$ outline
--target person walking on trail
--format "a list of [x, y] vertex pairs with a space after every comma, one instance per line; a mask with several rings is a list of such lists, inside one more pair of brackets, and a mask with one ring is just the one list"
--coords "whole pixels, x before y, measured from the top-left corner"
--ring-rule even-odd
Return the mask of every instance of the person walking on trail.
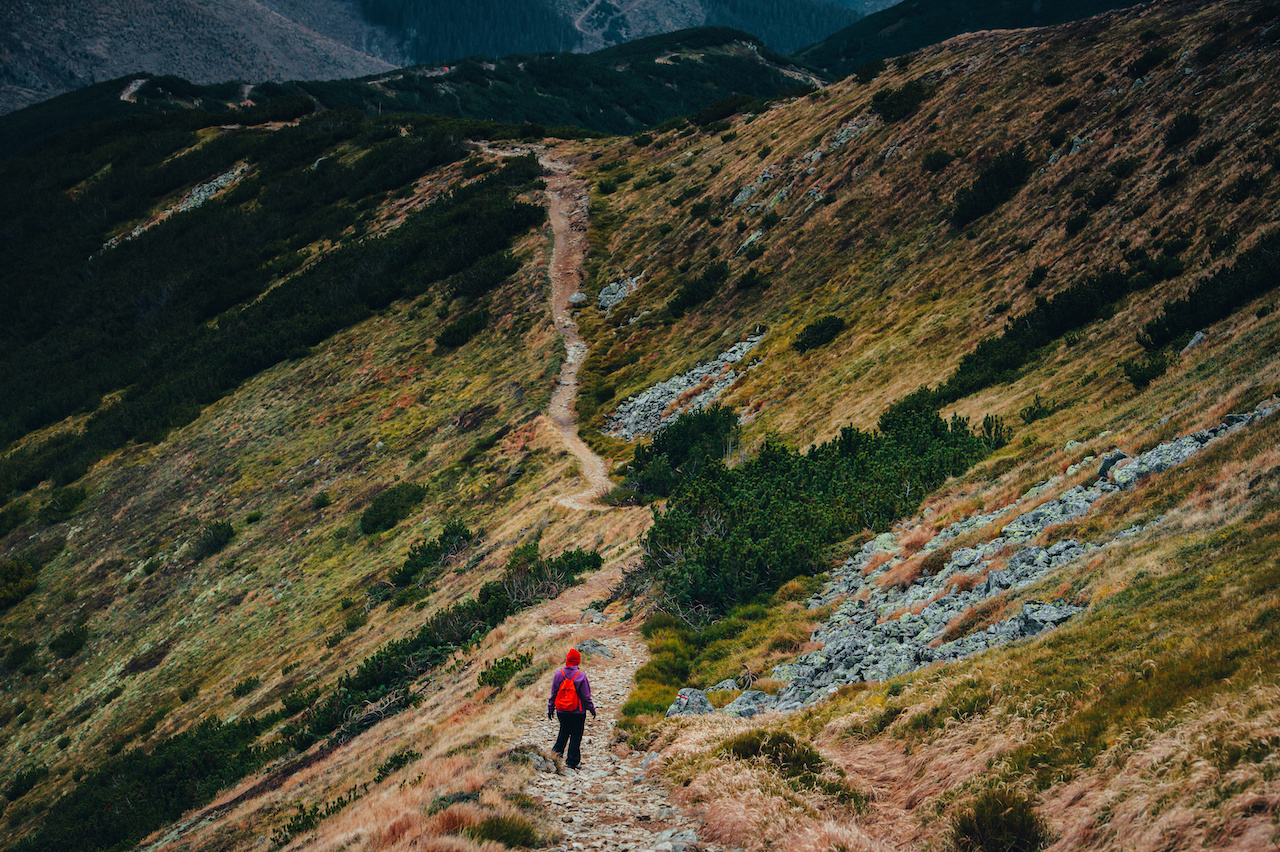
[[547, 706], [547, 719], [558, 718], [559, 730], [553, 750], [558, 757], [565, 756], [566, 745], [568, 750], [565, 762], [570, 769], [576, 769], [581, 761], [580, 749], [588, 710], [594, 719], [597, 715], [592, 699], [590, 683], [587, 677], [579, 668], [581, 661], [580, 652], [575, 648], [569, 650], [564, 666], [555, 673]]

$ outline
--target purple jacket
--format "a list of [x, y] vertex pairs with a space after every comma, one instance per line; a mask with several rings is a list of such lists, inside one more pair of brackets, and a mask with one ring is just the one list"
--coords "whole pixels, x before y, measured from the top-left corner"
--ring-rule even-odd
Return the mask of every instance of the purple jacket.
[[576, 711], [570, 711], [584, 714], [589, 711], [593, 716], [597, 714], [592, 700], [590, 683], [586, 675], [577, 666], [558, 668], [553, 678], [550, 697], [548, 700], [547, 711], [549, 715], [556, 710], [555, 705], [556, 696], [561, 685], [567, 676], [573, 679], [580, 702], [580, 709]]

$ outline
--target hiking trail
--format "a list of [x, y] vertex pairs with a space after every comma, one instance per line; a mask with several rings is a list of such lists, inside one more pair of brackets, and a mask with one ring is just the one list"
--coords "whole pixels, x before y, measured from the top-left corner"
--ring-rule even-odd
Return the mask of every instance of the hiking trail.
[[553, 320], [565, 344], [565, 357], [550, 403], [548, 415], [569, 452], [577, 461], [589, 487], [584, 492], [557, 499], [557, 503], [567, 508], [588, 511], [604, 511], [610, 508], [597, 503], [598, 498], [612, 489], [605, 461], [590, 449], [579, 436], [576, 412], [576, 398], [579, 388], [578, 373], [590, 350], [579, 334], [572, 316], [571, 296], [577, 292], [583, 276], [589, 190], [586, 180], [573, 176], [571, 166], [540, 155], [539, 160], [545, 171], [553, 245], [549, 267]]

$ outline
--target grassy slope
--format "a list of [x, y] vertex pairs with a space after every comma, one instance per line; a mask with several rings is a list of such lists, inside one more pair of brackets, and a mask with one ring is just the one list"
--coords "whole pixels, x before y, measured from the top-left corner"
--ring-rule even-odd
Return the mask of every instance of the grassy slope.
[[[1003, 504], [1082, 457], [1115, 444], [1132, 451], [1216, 422], [1280, 388], [1280, 322], [1250, 306], [1212, 329], [1212, 339], [1141, 394], [1129, 387], [1116, 364], [1139, 350], [1132, 335], [1162, 302], [1226, 258], [1209, 253], [1210, 227], [1239, 229], [1241, 245], [1273, 221], [1276, 184], [1235, 203], [1221, 191], [1243, 173], [1271, 174], [1267, 137], [1248, 130], [1275, 120], [1275, 50], [1247, 42], [1206, 68], [1181, 58], [1135, 86], [1123, 71], [1154, 28], [1181, 54], [1211, 40], [1214, 14], [1162, 6], [1103, 31], [1080, 23], [1053, 32], [972, 37], [926, 53], [866, 87], [849, 82], [734, 125], [736, 140], [701, 134], [642, 150], [624, 141], [575, 145], [581, 166], [596, 169], [624, 156], [635, 176], [669, 167], [677, 177], [639, 190], [633, 182], [593, 203], [594, 286], [645, 270], [646, 286], [607, 323], [589, 309], [580, 322], [596, 343], [589, 367], [626, 397], [766, 323], [765, 360], [729, 396], [750, 418], [748, 441], [774, 430], [796, 445], [827, 438], [846, 422], [868, 427], [887, 403], [946, 376], [969, 346], [1001, 326], [1000, 301], [1021, 312], [1034, 298], [1021, 284], [1038, 263], [1052, 267], [1042, 295], [1153, 237], [1152, 230], [1188, 232], [1189, 273], [1126, 302], [1072, 346], [1049, 347], [1021, 380], [958, 402], [961, 414], [1002, 413], [1019, 428], [1012, 447], [930, 499], [932, 524]], [[91, 646], [42, 676], [11, 684], [6, 706], [27, 705], [3, 727], [5, 770], [46, 761], [53, 773], [20, 804], [48, 800], [122, 730], [193, 682], [202, 692], [161, 721], [156, 734], [179, 729], [207, 711], [225, 718], [272, 704], [292, 683], [327, 683], [385, 639], [411, 631], [421, 615], [379, 608], [366, 627], [326, 649], [344, 616], [337, 605], [398, 564], [408, 546], [457, 509], [486, 535], [481, 571], [449, 576], [439, 599], [463, 594], [500, 565], [512, 545], [543, 524], [544, 551], [600, 542], [612, 566], [584, 587], [494, 633], [468, 668], [441, 675], [421, 710], [392, 718], [273, 792], [186, 837], [195, 847], [232, 849], [283, 824], [296, 804], [331, 801], [408, 743], [425, 759], [349, 808], [321, 845], [393, 848], [391, 827], [438, 793], [481, 786], [518, 791], [520, 773], [497, 756], [537, 699], [520, 688], [493, 696], [474, 688], [475, 663], [530, 648], [546, 668], [585, 604], [600, 598], [644, 527], [644, 511], [582, 518], [547, 508], [547, 497], [574, 488], [567, 461], [538, 419], [517, 426], [471, 468], [449, 469], [477, 440], [543, 406], [558, 354], [534, 268], [545, 240], [529, 238], [526, 271], [502, 293], [499, 327], [446, 359], [429, 354], [434, 312], [400, 306], [336, 338], [308, 359], [275, 367], [156, 448], [131, 448], [91, 472], [87, 507], [63, 528], [69, 547], [43, 574], [40, 591], [3, 616], [5, 632], [49, 637], [91, 610]], [[1275, 812], [1276, 659], [1260, 636], [1276, 606], [1276, 424], [1267, 424], [1096, 510], [1077, 530], [1089, 539], [1165, 513], [1165, 525], [1074, 569], [1069, 588], [1093, 603], [1089, 615], [1046, 640], [849, 694], [787, 722], [876, 795], [861, 829], [902, 842], [934, 842], [959, 804], [992, 778], [1030, 785], [1039, 775], [1016, 749], [1029, 742], [1048, 765], [1041, 808], [1069, 846], [1149, 848], [1266, 837]], [[766, 769], [726, 764], [713, 749], [745, 724], [701, 720], [654, 729], [688, 798], [726, 842], [745, 844], [824, 823], [821, 797], [779, 789]], [[697, 182], [716, 200], [755, 180], [766, 165], [779, 173], [758, 198], [792, 187], [759, 262], [773, 287], [724, 297], [672, 324], [630, 317], [666, 303], [684, 260], [703, 265], [713, 244], [728, 259], [764, 215], [716, 205], [721, 227], [672, 209], [666, 200]], [[1011, 204], [959, 235], [944, 221], [949, 201], [991, 155], [1025, 139], [1045, 166]], [[942, 86], [912, 119], [871, 129], [811, 165], [802, 158], [863, 112], [874, 90], [922, 76]], [[368, 540], [350, 535], [359, 508], [395, 476], [434, 484], [426, 505], [399, 528]], [[1079, 236], [1067, 236], [1062, 223], [1083, 204], [1070, 194], [1126, 155], [1142, 164]], [[1163, 151], [1162, 127], [1188, 107], [1209, 119], [1196, 144], [1219, 137], [1232, 143], [1207, 166], [1187, 165], [1188, 150]], [[240, 534], [226, 550], [196, 567], [179, 555], [204, 520], [233, 519]], [[844, 315], [851, 327], [831, 345], [797, 357], [788, 344], [804, 325], [826, 312]], [[1239, 662], [1228, 682], [1179, 675], [1178, 661], [1193, 651]], [[1015, 417], [1037, 392], [1074, 405], [1026, 428]], [[82, 698], [99, 696], [119, 680], [126, 692], [70, 728], [62, 719]], [[126, 678], [121, 667], [166, 638], [178, 639], [160, 666]], [[1050, 166], [1047, 137], [1057, 125], [1088, 142]], [[962, 156], [937, 176], [920, 169], [922, 153], [941, 146]], [[456, 418], [484, 403], [501, 412], [468, 432]], [[1158, 190], [1159, 175], [1173, 166], [1188, 169], [1179, 187]], [[264, 684], [239, 701], [229, 689], [251, 674]], [[816, 185], [835, 201], [806, 209], [805, 191]], [[1050, 108], [1073, 95], [1082, 105], [1059, 118]], [[317, 490], [333, 495], [332, 507], [311, 509]], [[1068, 81], [1049, 88], [1040, 82], [1055, 67]], [[161, 566], [148, 576], [142, 565], [153, 548]], [[503, 490], [515, 462], [525, 473]]]
[[[1267, 296], [1210, 329], [1210, 344], [1175, 362], [1171, 372], [1139, 394], [1118, 365], [1141, 352], [1133, 335], [1161, 306], [1232, 256], [1211, 243], [1231, 231], [1241, 249], [1274, 226], [1274, 97], [1253, 88], [1274, 77], [1275, 46], [1242, 26], [1252, 12], [1269, 22], [1269, 9], [1242, 3], [1227, 15], [1182, 4], [1035, 33], [967, 37], [924, 53], [865, 87], [851, 81], [733, 126], [736, 137], [692, 136], [659, 149], [619, 146], [596, 162], [602, 177], [674, 170], [676, 179], [599, 199], [620, 221], [597, 272], [597, 285], [645, 271], [643, 290], [596, 326], [595, 384], [617, 386], [619, 400], [723, 348], [759, 321], [769, 323], [763, 363], [736, 385], [727, 401], [754, 416], [745, 443], [773, 431], [801, 444], [826, 439], [845, 422], [869, 427], [884, 406], [924, 383], [939, 384], [974, 343], [1086, 272], [1113, 266], [1127, 250], [1176, 233], [1190, 238], [1186, 274], [1119, 303], [1113, 315], [1036, 354], [1021, 379], [962, 399], [953, 409], [970, 417], [999, 413], [1016, 429], [1012, 446], [930, 500], [928, 517], [902, 527], [923, 542], [935, 526], [1000, 506], [1084, 457], [1118, 446], [1132, 452], [1212, 424], [1280, 390], [1279, 330]], [[1235, 439], [1179, 471], [1099, 506], [1094, 516], [1054, 535], [1097, 539], [1168, 513], [1163, 526], [1002, 602], [1006, 615], [1026, 600], [1073, 593], [1094, 605], [1088, 617], [1052, 638], [847, 696], [780, 725], [815, 741], [878, 800], [859, 824], [893, 841], [938, 842], [951, 816], [989, 783], [1029, 784], [1065, 848], [1274, 842], [1277, 659], [1263, 635], [1277, 606], [1273, 555], [1279, 542], [1274, 422]], [[716, 757], [717, 744], [750, 723], [697, 720], [660, 725], [653, 731], [673, 762], [672, 780], [725, 845], [751, 845], [814, 830], [812, 849], [841, 839], [816, 794], [779, 789], [777, 775]], [[781, 215], [756, 266], [774, 282], [768, 291], [722, 288], [716, 300], [673, 324], [662, 315], [687, 260], [693, 275], [719, 253], [739, 276], [748, 263], [735, 252], [764, 216], [726, 202], [769, 167], [777, 175], [756, 195]], [[1038, 169], [1014, 200], [958, 233], [946, 220], [951, 200], [995, 154], [1025, 141]], [[919, 78], [939, 88], [914, 116], [893, 125], [865, 121], [873, 92]], [[1139, 167], [1078, 235], [1064, 228], [1113, 163], [1133, 157]], [[825, 348], [798, 356], [788, 346], [803, 326], [827, 312], [845, 317], [850, 329]], [[1206, 119], [1199, 137], [1183, 147], [1167, 147], [1163, 130], [1186, 109]], [[1154, 45], [1167, 45], [1174, 60], [1135, 81], [1126, 65]], [[1056, 415], [1025, 426], [1016, 415], [1038, 395], [1069, 404]], [[667, 201], [693, 182], [712, 203], [705, 219]], [[922, 168], [923, 153], [939, 148], [958, 158], [937, 175]], [[829, 142], [846, 121], [869, 128], [832, 154]], [[1195, 52], [1220, 37], [1231, 47], [1215, 61], [1200, 61]], [[1261, 175], [1261, 192], [1232, 194], [1242, 175]], [[1049, 268], [1047, 282], [1032, 292], [1023, 283], [1039, 264]], [[1225, 146], [1207, 165], [1194, 162], [1200, 145]], [[1170, 188], [1160, 180], [1178, 169], [1186, 176]], [[811, 186], [832, 200], [811, 206]], [[1066, 137], [1060, 149], [1048, 140], [1056, 129]], [[1066, 82], [1044, 82], [1055, 69]]]

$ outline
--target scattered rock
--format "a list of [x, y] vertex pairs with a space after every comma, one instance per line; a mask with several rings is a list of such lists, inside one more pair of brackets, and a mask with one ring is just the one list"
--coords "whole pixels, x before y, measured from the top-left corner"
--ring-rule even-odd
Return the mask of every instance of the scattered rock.
[[778, 702], [777, 697], [757, 690], [747, 690], [719, 712], [743, 718], [749, 718], [775, 708]]
[[[731, 366], [742, 360], [765, 336], [761, 332], [747, 338], [715, 358], [626, 400], [608, 417], [607, 434], [629, 441], [652, 434], [683, 411], [695, 411], [704, 409], [736, 382], [741, 373]], [[695, 394], [677, 409], [675, 403], [691, 392]]]
[[713, 707], [702, 690], [687, 687], [680, 690], [675, 700], [666, 711], [666, 717], [709, 714], [715, 711]]
[[1202, 344], [1206, 340], [1208, 335], [1206, 331], [1201, 330], [1196, 332], [1191, 339], [1181, 351], [1181, 355], [1187, 354]]
[[580, 653], [602, 656], [610, 659], [614, 658], [614, 654], [610, 650], [605, 644], [597, 640], [592, 639], [588, 639], [579, 643], [576, 647]]
[[710, 687], [706, 690], [708, 693], [716, 691], [732, 691], [740, 688], [736, 680], [732, 678], [727, 678]]

